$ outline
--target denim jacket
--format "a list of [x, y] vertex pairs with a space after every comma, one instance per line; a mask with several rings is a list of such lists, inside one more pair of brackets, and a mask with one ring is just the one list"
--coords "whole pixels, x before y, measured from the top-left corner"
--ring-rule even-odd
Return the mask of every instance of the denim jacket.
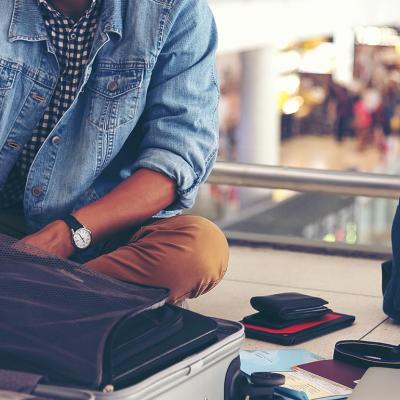
[[[145, 168], [164, 173], [177, 183], [177, 201], [167, 209], [160, 212], [157, 217], [172, 216], [193, 205], [199, 185], [207, 178], [216, 156], [217, 146], [217, 114], [218, 92], [215, 70], [216, 28], [206, 0], [103, 0], [102, 11], [90, 58], [73, 104], [60, 120], [37, 154], [29, 172], [24, 195], [24, 211], [29, 231], [35, 231], [52, 221], [105, 195], [138, 169]], [[1, 2], [0, 25], [0, 191], [3, 186], [24, 145], [30, 138], [52, 96], [60, 71], [36, 0], [5, 0]]]

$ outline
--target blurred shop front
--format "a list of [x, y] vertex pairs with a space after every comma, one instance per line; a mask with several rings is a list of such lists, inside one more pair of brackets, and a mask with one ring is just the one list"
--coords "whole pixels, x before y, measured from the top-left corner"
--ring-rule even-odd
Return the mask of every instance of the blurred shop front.
[[327, 37], [321, 37], [290, 44], [280, 50], [280, 63], [279, 105], [281, 116], [281, 139], [284, 140], [302, 134], [319, 134], [331, 131], [334, 123], [334, 116], [328, 106], [328, 98], [332, 82], [332, 76], [335, 69], [334, 49], [333, 38]]

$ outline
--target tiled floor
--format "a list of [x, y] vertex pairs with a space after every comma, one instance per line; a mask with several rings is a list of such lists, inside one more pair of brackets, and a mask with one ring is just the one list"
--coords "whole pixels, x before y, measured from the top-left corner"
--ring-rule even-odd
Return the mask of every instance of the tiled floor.
[[[382, 300], [380, 290], [381, 281], [379, 261], [280, 251], [269, 249], [254, 249], [243, 247], [232, 247], [229, 270], [223, 282], [210, 293], [189, 302], [191, 310], [200, 312], [204, 314], [228, 319], [237, 320], [252, 312], [249, 300], [251, 296], [271, 294], [288, 291], [295, 291], [307, 294], [317, 295], [326, 299], [335, 311], [355, 315], [357, 320], [354, 325], [348, 328], [302, 344], [296, 347], [305, 348], [327, 358], [332, 357], [334, 345], [340, 339], [358, 339], [375, 340], [396, 344], [400, 343], [400, 326], [388, 321], [381, 308]], [[271, 349], [279, 346], [260, 341], [245, 339], [244, 348], [251, 349]]]

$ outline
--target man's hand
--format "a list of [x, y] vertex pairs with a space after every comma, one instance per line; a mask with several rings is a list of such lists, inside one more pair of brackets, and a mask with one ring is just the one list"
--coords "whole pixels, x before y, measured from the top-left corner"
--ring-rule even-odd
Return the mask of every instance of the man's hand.
[[44, 251], [45, 253], [57, 256], [63, 258], [69, 258], [74, 253], [75, 249], [72, 243], [71, 236], [71, 232], [68, 226], [62, 221], [58, 220], [51, 223], [39, 231], [22, 239], [19, 243], [34, 247]]

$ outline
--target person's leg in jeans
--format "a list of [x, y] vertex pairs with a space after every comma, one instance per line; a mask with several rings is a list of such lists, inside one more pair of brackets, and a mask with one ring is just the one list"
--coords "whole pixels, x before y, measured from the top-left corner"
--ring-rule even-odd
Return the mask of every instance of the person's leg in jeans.
[[386, 266], [383, 271], [385, 284], [384, 291], [383, 310], [388, 316], [399, 322], [400, 322], [400, 203], [396, 211], [392, 226], [391, 236], [392, 244], [392, 254], [393, 256], [391, 265], [385, 262]]
[[210, 290], [221, 280], [226, 271], [228, 263], [228, 247], [227, 242], [223, 234], [215, 224], [201, 217], [186, 215], [159, 220], [144, 226], [138, 230], [127, 244], [107, 254], [101, 256], [86, 263], [88, 267], [120, 280], [147, 285], [165, 287], [171, 290], [169, 301], [174, 303], [184, 299], [196, 297]]

